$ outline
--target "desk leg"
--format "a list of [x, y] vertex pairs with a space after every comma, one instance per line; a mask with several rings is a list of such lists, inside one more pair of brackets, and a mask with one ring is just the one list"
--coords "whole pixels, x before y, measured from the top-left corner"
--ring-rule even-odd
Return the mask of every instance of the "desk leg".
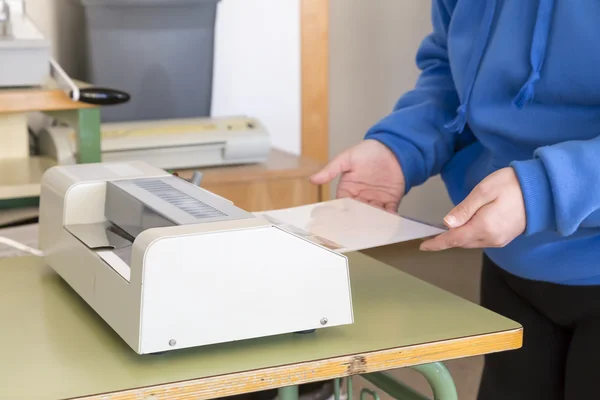
[[92, 163], [101, 162], [101, 116], [99, 108], [84, 108], [82, 109], [72, 110], [50, 111], [45, 113], [66, 124], [75, 129], [76, 135], [76, 143], [78, 156], [77, 161], [78, 164], [87, 163]]
[[286, 387], [280, 388], [278, 390], [278, 400], [298, 400], [299, 396], [299, 387], [297, 386], [288, 386], [290, 387]]
[[85, 163], [92, 163], [101, 162], [101, 140], [100, 123], [101, 125], [100, 110], [97, 108], [78, 109], [78, 122], [76, 126], [77, 136], [78, 160], [76, 161], [80, 164]]
[[369, 374], [361, 375], [361, 377], [368, 381], [378, 388], [392, 397], [399, 400], [431, 400], [408, 386], [396, 380], [390, 376], [384, 373], [371, 373]]
[[438, 363], [425, 364], [412, 367], [415, 370], [420, 373], [426, 378], [433, 390], [435, 400], [458, 400], [458, 397], [455, 384], [451, 375], [447, 368], [443, 364], [438, 362]]
[[[349, 375], [346, 379], [346, 392], [343, 398], [345, 400], [353, 400], [353, 377]], [[334, 380], [334, 400], [342, 400], [342, 395], [341, 386], [343, 379], [339, 378]]]
[[[454, 382], [449, 372], [442, 363], [432, 363], [411, 367], [411, 368], [423, 375], [431, 386], [434, 396], [434, 400], [459, 400]], [[413, 389], [396, 380], [387, 374], [383, 373], [362, 374], [362, 377], [397, 400], [431, 400], [425, 396], [417, 392]]]

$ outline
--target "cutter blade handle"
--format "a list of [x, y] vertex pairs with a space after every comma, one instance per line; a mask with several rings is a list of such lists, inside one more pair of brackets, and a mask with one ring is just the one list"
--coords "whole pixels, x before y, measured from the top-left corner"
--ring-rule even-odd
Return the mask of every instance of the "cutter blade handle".
[[[116, 105], [126, 103], [130, 100], [131, 96], [125, 92], [113, 89], [100, 87], [89, 87], [87, 88], [79, 88], [78, 98], [76, 100], [84, 103], [105, 106]], [[77, 97], [72, 91], [70, 97]]]

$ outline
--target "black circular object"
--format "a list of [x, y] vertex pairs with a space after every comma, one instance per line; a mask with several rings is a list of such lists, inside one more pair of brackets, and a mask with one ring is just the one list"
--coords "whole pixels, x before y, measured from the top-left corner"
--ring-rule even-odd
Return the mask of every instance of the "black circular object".
[[295, 332], [296, 334], [300, 334], [304, 335], [307, 334], [311, 334], [317, 331], [315, 330], [317, 329], [311, 329], [313, 330], [308, 330]]
[[128, 93], [112, 89], [106, 88], [90, 87], [92, 88], [81, 88], [79, 91], [79, 101], [90, 104], [106, 106], [122, 104], [128, 102], [131, 97]]

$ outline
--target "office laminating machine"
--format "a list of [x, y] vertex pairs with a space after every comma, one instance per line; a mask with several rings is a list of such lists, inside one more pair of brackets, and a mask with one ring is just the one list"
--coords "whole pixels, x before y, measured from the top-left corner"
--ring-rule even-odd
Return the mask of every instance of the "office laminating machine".
[[141, 162], [86, 164], [53, 167], [46, 172], [42, 180], [40, 202], [40, 246], [46, 261], [137, 353], [144, 354], [275, 335], [308, 331], [353, 323], [353, 316], [348, 265], [346, 257], [285, 230], [260, 217], [238, 208], [229, 201], [162, 170]]
[[[160, 169], [181, 169], [264, 162], [271, 151], [271, 138], [265, 126], [256, 118], [242, 116], [224, 118], [191, 118], [150, 121], [136, 121], [113, 123], [103, 123], [101, 129], [101, 153], [103, 162], [126, 162], [132, 160], [142, 161]], [[42, 154], [52, 157], [60, 165], [76, 164], [77, 156], [77, 148], [75, 131], [71, 127], [53, 126], [40, 131], [39, 142]]]

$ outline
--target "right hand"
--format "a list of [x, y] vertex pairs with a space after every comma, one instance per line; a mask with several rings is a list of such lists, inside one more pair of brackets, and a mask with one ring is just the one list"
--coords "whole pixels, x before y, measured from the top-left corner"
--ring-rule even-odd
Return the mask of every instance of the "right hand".
[[383, 144], [374, 140], [365, 140], [338, 155], [325, 167], [309, 179], [314, 184], [321, 185], [329, 183], [338, 176], [341, 175], [337, 190], [337, 198], [349, 197], [396, 214], [405, 190], [405, 179], [399, 163], [394, 154]]

